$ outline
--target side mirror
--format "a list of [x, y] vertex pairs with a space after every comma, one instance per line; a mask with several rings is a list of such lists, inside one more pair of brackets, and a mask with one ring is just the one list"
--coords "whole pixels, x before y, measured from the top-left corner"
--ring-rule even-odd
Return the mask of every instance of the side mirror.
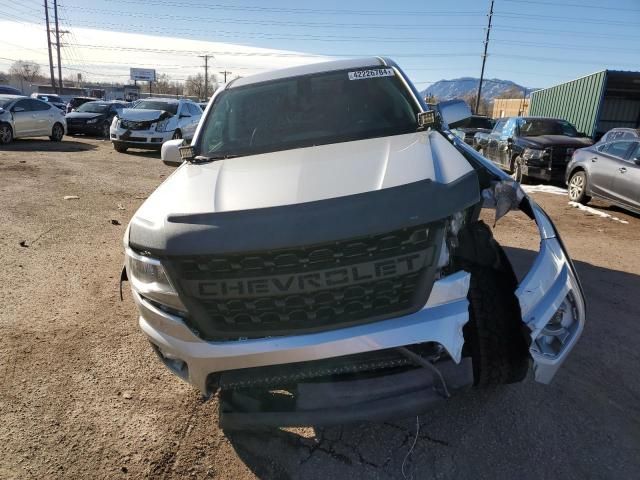
[[635, 157], [633, 160], [636, 165], [640, 165], [640, 157]]
[[22, 107], [14, 106], [11, 111], [15, 113], [23, 112], [26, 110]]
[[179, 165], [183, 162], [180, 153], [179, 149], [183, 144], [183, 139], [177, 139], [175, 140], [170, 140], [162, 144], [161, 151], [161, 158], [163, 162], [167, 165], [174, 166]]
[[436, 107], [445, 126], [449, 128], [454, 128], [458, 126], [463, 122], [472, 116], [471, 110], [468, 104], [462, 100], [451, 100], [438, 103]]

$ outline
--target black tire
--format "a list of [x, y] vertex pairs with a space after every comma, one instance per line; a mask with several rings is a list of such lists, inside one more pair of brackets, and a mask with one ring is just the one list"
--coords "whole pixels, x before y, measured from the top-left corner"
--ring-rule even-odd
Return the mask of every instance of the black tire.
[[586, 194], [587, 188], [587, 180], [585, 172], [581, 170], [579, 170], [572, 173], [568, 183], [568, 194], [570, 201], [577, 202], [581, 204], [585, 205], [591, 200], [590, 196]]
[[10, 125], [5, 123], [1, 123], [0, 126], [0, 144], [8, 144], [12, 142], [13, 138], [13, 133], [12, 129]]
[[61, 141], [64, 135], [64, 130], [63, 126], [59, 123], [55, 123], [52, 128], [52, 133], [49, 137], [51, 141], [57, 142]]
[[514, 159], [512, 169], [511, 167], [512, 172], [512, 176], [515, 180], [521, 184], [527, 184], [529, 181], [529, 177], [523, 173], [523, 162], [522, 158], [518, 156]]
[[174, 140], [179, 139], [183, 139], [182, 134], [180, 130], [176, 130], [173, 135], [172, 138]]
[[129, 148], [125, 146], [117, 143], [113, 143], [113, 146], [116, 151], [120, 153], [126, 153], [128, 149]]
[[486, 386], [519, 382], [525, 378], [529, 368], [529, 359], [526, 328], [522, 322], [519, 303], [515, 293], [518, 282], [510, 263], [500, 245], [494, 240], [490, 229], [482, 222], [475, 222], [462, 231], [459, 236], [460, 246], [454, 256], [455, 264], [471, 274], [471, 281], [468, 294], [470, 319], [463, 329], [465, 341], [464, 354], [472, 358], [475, 386]]
[[472, 358], [474, 374], [474, 385], [483, 386], [514, 383], [521, 381], [525, 378], [529, 367], [526, 343], [521, 329], [520, 310], [518, 301], [505, 274], [490, 268], [474, 266], [471, 270], [471, 282], [468, 297], [470, 304], [470, 319], [463, 329], [465, 340]]

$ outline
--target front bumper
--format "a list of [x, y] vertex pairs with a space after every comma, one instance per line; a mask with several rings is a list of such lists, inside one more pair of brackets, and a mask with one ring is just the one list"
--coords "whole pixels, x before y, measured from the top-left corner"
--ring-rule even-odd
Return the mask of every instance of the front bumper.
[[73, 124], [68, 123], [67, 127], [68, 131], [68, 134], [76, 134], [78, 133], [95, 135], [102, 134], [102, 126], [105, 121], [101, 121], [94, 124], [83, 123]]
[[462, 330], [469, 317], [467, 294], [470, 277], [466, 272], [459, 272], [435, 282], [429, 300], [423, 309], [413, 314], [373, 323], [303, 335], [220, 342], [206, 342], [197, 337], [186, 325], [181, 318], [162, 311], [134, 291], [134, 298], [140, 312], [139, 325], [150, 341], [156, 348], [160, 358], [170, 370], [205, 393], [209, 393], [207, 383], [209, 375], [230, 370], [325, 359], [427, 342], [439, 342], [456, 363], [460, 362], [464, 340]]
[[153, 130], [132, 130], [112, 127], [110, 130], [110, 139], [115, 144], [120, 144], [131, 148], [154, 149], [160, 149], [163, 143], [171, 139], [173, 135], [174, 131], [164, 132], [160, 132]]
[[548, 167], [536, 165], [523, 165], [523, 174], [532, 178], [536, 178], [550, 182], [563, 182], [565, 174], [565, 170], [556, 168], [549, 169]]

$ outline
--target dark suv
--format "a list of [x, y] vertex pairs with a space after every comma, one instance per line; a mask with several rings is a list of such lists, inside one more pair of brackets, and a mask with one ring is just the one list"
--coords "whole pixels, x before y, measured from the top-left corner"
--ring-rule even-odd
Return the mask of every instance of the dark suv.
[[592, 140], [577, 132], [573, 125], [562, 119], [539, 117], [508, 117], [499, 119], [490, 133], [476, 133], [474, 137], [474, 148], [501, 168], [511, 173], [516, 180], [522, 183], [526, 182], [529, 176], [548, 181], [563, 181], [566, 167], [576, 149], [582, 148], [592, 145]]

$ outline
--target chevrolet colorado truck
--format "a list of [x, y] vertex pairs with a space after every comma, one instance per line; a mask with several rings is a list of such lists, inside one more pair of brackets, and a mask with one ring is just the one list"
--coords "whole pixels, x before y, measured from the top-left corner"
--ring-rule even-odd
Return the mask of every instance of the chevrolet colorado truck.
[[[548, 384], [576, 344], [585, 323], [585, 301], [577, 274], [550, 217], [511, 179], [447, 129], [470, 114], [468, 106], [453, 103], [430, 110], [402, 70], [392, 60], [378, 57], [313, 64], [239, 78], [220, 88], [213, 96], [190, 144], [174, 139], [163, 144], [162, 157], [167, 164], [181, 164], [142, 205], [130, 221], [124, 237], [125, 261], [121, 281], [129, 280], [139, 313], [139, 325], [162, 364], [207, 396], [218, 396], [221, 427], [227, 430], [274, 426], [327, 425], [414, 415], [465, 389], [522, 381], [531, 369], [536, 380]], [[519, 208], [538, 226], [540, 251], [520, 283], [505, 253], [479, 215], [484, 207], [497, 218]]]
[[481, 154], [501, 168], [512, 174], [514, 179], [521, 183], [525, 183], [531, 178], [558, 182], [563, 181], [566, 167], [576, 149], [591, 146], [592, 140], [577, 132], [574, 126], [565, 120], [542, 117], [509, 117], [499, 119], [490, 133], [479, 132], [474, 135], [473, 147]]

